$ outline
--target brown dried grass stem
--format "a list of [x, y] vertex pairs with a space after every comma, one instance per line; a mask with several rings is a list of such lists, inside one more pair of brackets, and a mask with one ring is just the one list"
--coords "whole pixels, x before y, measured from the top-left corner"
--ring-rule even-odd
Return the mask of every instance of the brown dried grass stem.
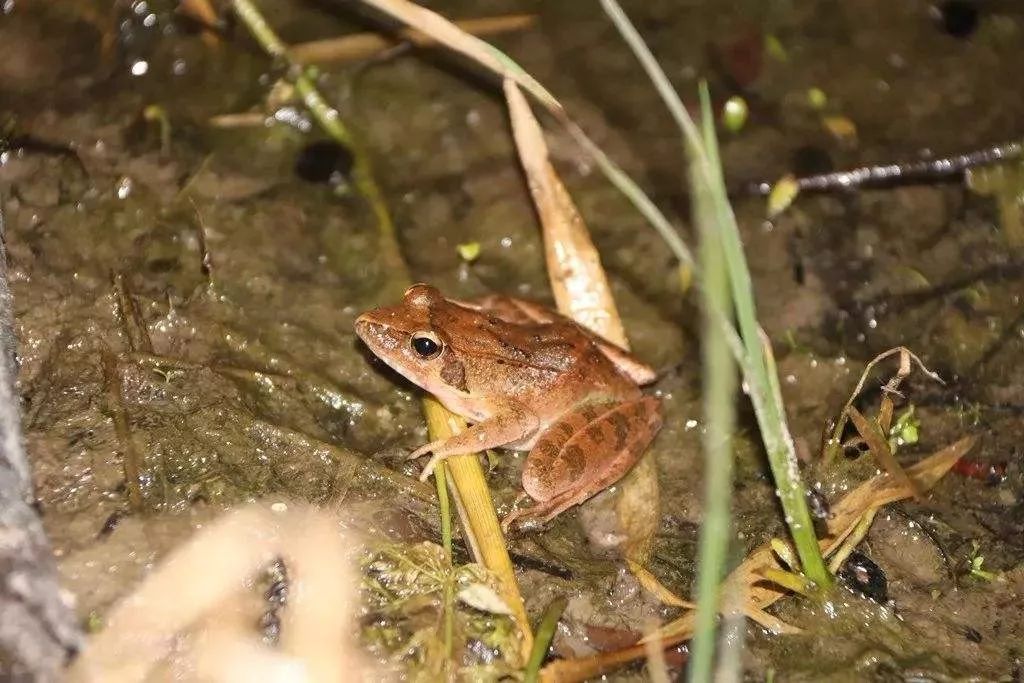
[[139, 513], [143, 508], [143, 499], [140, 482], [141, 460], [131, 433], [128, 413], [124, 403], [121, 376], [117, 357], [110, 351], [105, 349], [100, 353], [104, 380], [106, 411], [113, 421], [116, 437], [122, 453], [122, 464], [128, 501], [131, 508]]
[[[350, 62], [371, 57], [403, 43], [409, 43], [417, 47], [430, 47], [438, 44], [437, 40], [415, 29], [402, 29], [393, 38], [376, 32], [361, 33], [291, 45], [287, 52], [294, 61], [305, 64], [312, 63], [326, 64]], [[536, 14], [517, 14], [460, 20], [452, 22], [467, 33], [478, 36], [495, 35], [520, 30], [530, 26], [535, 22]]]

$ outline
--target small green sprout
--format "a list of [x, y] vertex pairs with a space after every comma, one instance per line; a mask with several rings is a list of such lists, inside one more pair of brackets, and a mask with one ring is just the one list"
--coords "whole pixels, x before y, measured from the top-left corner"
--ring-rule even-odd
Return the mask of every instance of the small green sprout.
[[162, 155], [166, 156], [170, 154], [171, 137], [172, 132], [169, 117], [165, 108], [159, 105], [151, 104], [144, 108], [142, 114], [144, 120], [150, 123], [155, 123], [157, 128], [160, 145], [160, 151]]
[[920, 436], [920, 421], [914, 414], [914, 406], [910, 405], [904, 412], [899, 415], [889, 431], [889, 447], [894, 454], [900, 446], [911, 445], [918, 443]]
[[90, 611], [86, 617], [83, 625], [83, 629], [87, 633], [92, 634], [100, 632], [104, 628], [105, 622], [103, 616], [96, 611]]
[[980, 549], [980, 545], [977, 540], [972, 540], [971, 545], [971, 553], [969, 559], [969, 575], [981, 581], [990, 582], [997, 579], [997, 574], [983, 569], [984, 560], [984, 556], [979, 554]]

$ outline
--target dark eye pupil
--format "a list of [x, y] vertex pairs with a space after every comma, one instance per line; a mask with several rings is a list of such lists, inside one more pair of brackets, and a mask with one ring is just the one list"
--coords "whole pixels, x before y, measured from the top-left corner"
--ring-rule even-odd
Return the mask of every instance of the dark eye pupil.
[[437, 343], [431, 339], [426, 337], [417, 337], [412, 340], [413, 347], [417, 354], [425, 358], [429, 358], [439, 352], [439, 347]]

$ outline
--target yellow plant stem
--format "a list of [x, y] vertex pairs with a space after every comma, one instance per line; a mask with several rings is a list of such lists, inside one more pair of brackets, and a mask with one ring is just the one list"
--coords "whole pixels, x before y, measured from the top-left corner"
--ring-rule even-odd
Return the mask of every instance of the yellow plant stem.
[[[830, 562], [829, 568], [833, 575], [837, 573], [851, 553], [860, 543], [869, 531], [877, 512], [878, 508], [871, 508], [861, 518], [857, 525], [843, 543], [836, 551]], [[913, 490], [917, 490], [916, 486]]]
[[[524, 662], [532, 649], [533, 637], [514, 571], [481, 465], [476, 454], [451, 456], [445, 462], [461, 502], [460, 513], [464, 511], [463, 526], [467, 533], [474, 538], [470, 545], [480, 554], [476, 559], [498, 576], [502, 596], [509, 607], [523, 635], [521, 646]], [[431, 440], [444, 439], [464, 429], [464, 422], [449, 412], [434, 399], [426, 398], [423, 403]]]
[[809, 597], [814, 595], [815, 591], [815, 585], [810, 581], [801, 575], [780, 569], [772, 568], [762, 570], [763, 577], [775, 584], [796, 593]]

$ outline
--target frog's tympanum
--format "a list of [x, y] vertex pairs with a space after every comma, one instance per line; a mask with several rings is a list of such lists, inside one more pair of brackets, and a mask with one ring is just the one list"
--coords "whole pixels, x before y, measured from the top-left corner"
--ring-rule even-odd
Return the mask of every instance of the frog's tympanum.
[[638, 386], [655, 380], [653, 370], [622, 349], [559, 314], [531, 302], [496, 295], [472, 302], [449, 301], [433, 286], [418, 284], [408, 289], [399, 305], [372, 310], [359, 317], [355, 324], [357, 334], [377, 356], [408, 379], [435, 396], [445, 407], [473, 423], [463, 433], [419, 447], [410, 457], [433, 454], [423, 476], [427, 475], [438, 461], [449, 456], [498, 447], [529, 451], [522, 477], [524, 492], [538, 502], [534, 507], [512, 513], [503, 523], [507, 527], [514, 519], [544, 523], [570, 507], [580, 503], [622, 478], [643, 453], [661, 426], [660, 401], [642, 394]]

